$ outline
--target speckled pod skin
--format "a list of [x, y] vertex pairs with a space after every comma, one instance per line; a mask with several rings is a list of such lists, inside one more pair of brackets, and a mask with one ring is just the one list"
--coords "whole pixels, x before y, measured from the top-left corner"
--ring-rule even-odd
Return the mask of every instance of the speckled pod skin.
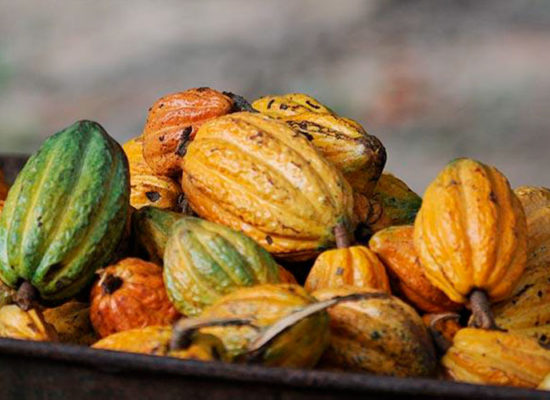
[[377, 254], [384, 264], [393, 280], [392, 283], [401, 297], [420, 310], [427, 312], [438, 313], [459, 310], [463, 305], [451, 301], [443, 292], [432, 284], [425, 275], [424, 268], [420, 263], [413, 241], [413, 233], [414, 229], [412, 225], [388, 227], [374, 234], [369, 242], [369, 247]]
[[337, 224], [351, 225], [353, 201], [352, 190], [339, 171], [328, 161], [321, 156], [309, 141], [289, 128], [283, 123], [258, 114], [243, 112], [223, 116], [202, 125], [183, 160], [182, 186], [191, 207], [200, 216], [211, 221], [221, 223], [247, 234], [275, 256], [295, 261], [310, 259], [324, 249], [332, 246], [335, 240], [333, 230]]
[[90, 345], [97, 340], [97, 336], [94, 331], [90, 319], [90, 308], [89, 304], [71, 300], [61, 305], [53, 308], [48, 308], [43, 311], [44, 320], [48, 323], [53, 326], [58, 335], [60, 342], [82, 345]]
[[173, 224], [186, 216], [184, 214], [156, 208], [156, 207], [147, 206], [133, 213], [132, 218], [132, 231], [135, 242], [140, 248], [144, 250], [151, 261], [159, 265], [163, 264], [164, 251], [172, 230]]
[[471, 292], [476, 289], [484, 291], [492, 303], [509, 297], [525, 269], [527, 238], [526, 219], [520, 202], [511, 189], [506, 178], [495, 168], [470, 159], [457, 159], [446, 166], [429, 186], [425, 192], [422, 205], [415, 222], [414, 239], [415, 246], [428, 279], [452, 300], [459, 303], [466, 303]]
[[306, 280], [305, 287], [309, 292], [325, 288], [334, 288], [344, 286], [354, 286], [360, 288], [365, 288], [378, 289], [390, 293], [390, 286], [388, 277], [384, 266], [378, 258], [376, 254], [364, 246], [354, 246], [347, 248], [343, 248], [328, 250], [322, 253], [315, 262]]
[[118, 263], [108, 267], [100, 272], [100, 278], [92, 288], [90, 318], [97, 333], [102, 337], [121, 331], [157, 325], [169, 325], [181, 317], [169, 300], [166, 292], [162, 274], [162, 268], [152, 263], [135, 258], [126, 258]]
[[201, 124], [208, 120], [232, 112], [233, 102], [229, 96], [207, 87], [201, 87], [167, 95], [157, 100], [150, 109], [143, 132], [143, 154], [147, 163], [156, 174], [168, 176], [177, 174], [180, 170], [180, 161], [186, 151], [187, 144], [192, 140]]
[[453, 344], [441, 361], [448, 375], [458, 381], [479, 384], [504, 385], [532, 388], [536, 388], [546, 375], [550, 373], [550, 351], [539, 345], [536, 340], [513, 333], [466, 328], [459, 331], [454, 337]]
[[550, 345], [550, 269], [546, 266], [540, 266], [536, 267], [529, 267], [522, 276], [511, 297], [503, 302], [495, 304], [492, 309], [497, 325], [502, 328], [516, 333], [534, 337], [541, 343], [546, 345]]
[[[231, 358], [244, 353], [252, 341], [257, 338], [262, 329], [269, 327], [281, 319], [316, 301], [300, 286], [289, 284], [274, 285], [268, 284], [246, 288], [242, 288], [220, 299], [210, 307], [205, 310], [201, 316], [207, 318], [250, 318], [255, 326], [259, 327], [260, 331], [249, 326], [233, 327], [218, 327], [202, 328], [201, 332], [213, 334], [222, 340]], [[262, 365], [269, 366], [300, 368], [310, 368], [315, 366], [329, 342], [329, 330], [327, 313], [323, 311], [306, 318], [278, 336], [270, 345], [259, 361]]]
[[4, 210], [0, 217], [0, 279], [14, 288], [23, 280], [30, 282], [44, 299], [57, 300], [69, 298], [90, 282], [96, 269], [108, 262], [123, 233], [129, 210], [130, 185], [127, 160], [122, 149], [105, 131], [99, 124], [91, 121], [79, 121], [47, 139], [38, 152], [32, 156], [18, 176], [7, 198]]
[[528, 237], [527, 242], [527, 268], [542, 266], [547, 266], [550, 262], [550, 189], [542, 187], [526, 186], [521, 186], [514, 190], [523, 207], [526, 216]]
[[[388, 294], [386, 298], [344, 302], [332, 307], [328, 311], [330, 318], [331, 334], [330, 345], [323, 357], [321, 366], [330, 369], [367, 372], [379, 375], [387, 375], [405, 377], [426, 377], [435, 375], [437, 361], [431, 338], [420, 317], [413, 308], [396, 298]], [[370, 289], [361, 289], [349, 287], [322, 289], [311, 294], [319, 300], [325, 300], [338, 296], [348, 295], [353, 293], [374, 291]]]
[[371, 233], [375, 233], [391, 226], [413, 224], [422, 203], [422, 199], [401, 180], [393, 175], [388, 173], [383, 173], [380, 177], [374, 189], [372, 196], [368, 198], [360, 198], [356, 197], [355, 211], [358, 219], [364, 223]]
[[278, 266], [270, 255], [250, 238], [245, 235], [224, 226], [193, 217], [187, 217], [175, 223], [166, 247], [164, 258], [164, 279], [169, 297], [180, 312], [187, 316], [196, 316], [207, 306], [212, 304], [221, 297], [240, 287], [257, 285], [264, 283], [278, 283], [280, 279]]
[[259, 112], [275, 119], [282, 119], [295, 116], [307, 112], [312, 112], [321, 114], [334, 113], [329, 108], [322, 104], [314, 98], [308, 95], [301, 93], [289, 93], [291, 94], [263, 96], [252, 103], [252, 107]]
[[178, 209], [181, 196], [181, 187], [176, 181], [169, 177], [155, 174], [151, 168], [145, 161], [143, 155], [143, 137], [140, 136], [132, 139], [123, 145], [124, 150], [129, 162], [131, 192], [130, 197], [130, 203], [132, 207], [139, 209], [145, 206], [152, 206], [164, 209]]

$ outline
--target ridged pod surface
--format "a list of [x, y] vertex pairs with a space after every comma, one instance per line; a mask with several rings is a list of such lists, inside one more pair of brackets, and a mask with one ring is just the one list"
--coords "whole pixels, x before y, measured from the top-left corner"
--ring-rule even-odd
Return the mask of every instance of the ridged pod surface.
[[122, 149], [105, 131], [99, 124], [91, 121], [80, 121], [48, 138], [38, 152], [30, 158], [18, 176], [7, 198], [4, 210], [0, 217], [0, 279], [14, 288], [22, 280], [30, 281], [44, 299], [65, 299], [75, 294], [91, 280], [96, 269], [107, 263], [122, 236], [129, 210], [129, 177], [127, 161]]
[[54, 328], [58, 335], [60, 343], [69, 343], [83, 345], [92, 345], [97, 339], [90, 320], [90, 306], [86, 303], [79, 302], [74, 300], [71, 300], [59, 306], [52, 308], [48, 308], [43, 311], [44, 320]]
[[376, 254], [364, 246], [351, 246], [353, 247], [334, 249], [325, 251], [318, 257], [309, 274], [305, 283], [305, 288], [310, 292], [320, 289], [327, 288], [334, 288], [344, 286], [354, 286], [360, 288], [365, 288], [378, 289], [390, 294], [390, 287], [388, 277], [384, 266], [381, 262]]
[[143, 147], [143, 154], [146, 161], [156, 174], [169, 176], [179, 173], [181, 159], [185, 153], [188, 143], [192, 140], [201, 124], [208, 120], [231, 112], [233, 105], [232, 99], [228, 96], [215, 90], [205, 87], [201, 87], [167, 95], [157, 100], [150, 109], [143, 133], [144, 142]]
[[442, 364], [445, 368], [448, 375], [458, 381], [480, 384], [503, 385], [532, 388], [536, 388], [546, 375], [550, 373], [550, 350], [544, 348], [538, 344], [536, 340], [521, 335], [505, 332], [468, 328], [460, 330], [454, 337], [453, 344], [442, 359]]
[[108, 267], [100, 272], [100, 278], [92, 289], [90, 317], [95, 330], [102, 337], [121, 331], [158, 325], [169, 325], [179, 319], [179, 314], [169, 300], [165, 288], [162, 275], [162, 268], [155, 264], [135, 258], [126, 258], [118, 263]]
[[[380, 375], [407, 377], [434, 376], [436, 367], [436, 358], [431, 339], [420, 316], [409, 306], [400, 300], [388, 294], [386, 298], [372, 299], [341, 303], [329, 309], [331, 332], [330, 346], [323, 356], [321, 366], [325, 368], [352, 371], [362, 371]], [[353, 293], [376, 292], [371, 289], [359, 289], [351, 287], [342, 287], [331, 289], [322, 289], [311, 294], [319, 300], [325, 300], [338, 296], [345, 296]]]
[[212, 304], [221, 297], [240, 287], [257, 285], [264, 283], [278, 283], [280, 279], [278, 266], [270, 255], [254, 241], [245, 235], [224, 226], [196, 218], [186, 217], [177, 222], [174, 226], [166, 247], [164, 258], [164, 280], [169, 297], [180, 312], [187, 316], [196, 316], [207, 306]]
[[388, 173], [383, 173], [379, 179], [370, 198], [356, 200], [355, 212], [359, 220], [364, 222], [372, 234], [391, 226], [413, 224], [422, 203], [422, 199], [401, 180], [393, 175]]
[[369, 242], [369, 246], [379, 257], [386, 267], [392, 280], [393, 285], [399, 294], [408, 302], [422, 311], [436, 313], [458, 310], [463, 306], [452, 301], [439, 289], [432, 284], [425, 275], [424, 268], [420, 263], [413, 241], [413, 233], [414, 229], [412, 225], [387, 227], [373, 235]]
[[509, 296], [524, 271], [526, 256], [527, 237], [525, 216], [520, 202], [511, 189], [506, 178], [495, 168], [470, 159], [459, 159], [448, 164], [426, 190], [421, 208], [415, 222], [414, 243], [427, 277], [436, 286], [446, 293], [451, 300], [464, 304], [474, 289], [484, 291], [492, 302], [503, 300]]
[[277, 119], [281, 119], [301, 114], [307, 112], [311, 112], [323, 114], [327, 113], [332, 114], [331, 110], [311, 96], [301, 93], [289, 93], [291, 94], [263, 96], [252, 103], [252, 107], [261, 113]]
[[274, 255], [295, 261], [312, 258], [324, 248], [331, 247], [334, 242], [333, 228], [339, 224], [351, 225], [353, 201], [351, 188], [336, 168], [321, 156], [307, 140], [282, 123], [258, 114], [242, 112], [221, 117], [206, 123], [201, 127], [183, 159], [182, 187], [193, 210], [205, 219], [227, 225], [250, 236]]
[[181, 188], [176, 181], [169, 177], [155, 174], [149, 165], [145, 162], [142, 151], [143, 147], [143, 139], [141, 136], [132, 139], [124, 144], [123, 148], [128, 159], [129, 165], [131, 190], [130, 199], [130, 203], [132, 207], [139, 209], [145, 206], [152, 206], [165, 209], [177, 209], [182, 195]]
[[151, 261], [162, 266], [166, 244], [171, 233], [174, 223], [185, 217], [185, 214], [159, 209], [155, 207], [146, 206], [132, 214], [132, 231], [135, 243], [142, 249], [143, 249]]
[[492, 309], [497, 325], [502, 328], [516, 333], [534, 337], [541, 343], [545, 345], [550, 345], [550, 269], [547, 265], [546, 266], [530, 267], [526, 270], [519, 283], [514, 290], [512, 297], [493, 306]]
[[[236, 357], [244, 353], [253, 340], [257, 338], [261, 331], [294, 312], [298, 311], [316, 301], [300, 286], [289, 284], [272, 285], [268, 284], [247, 288], [242, 288], [220, 299], [202, 313], [201, 318], [249, 318], [260, 331], [249, 326], [233, 327], [216, 327], [202, 328], [201, 332], [215, 335], [221, 339], [231, 358]], [[300, 368], [312, 368], [318, 361], [329, 342], [328, 314], [324, 311], [313, 315], [297, 323], [276, 338], [262, 356], [261, 365]]]
[[550, 189], [542, 187], [526, 186], [515, 188], [515, 193], [522, 205], [526, 216], [528, 237], [527, 242], [527, 268], [541, 266], [547, 266], [550, 262]]
[[28, 311], [24, 311], [15, 304], [0, 306], [0, 337], [24, 340], [41, 341], [58, 341], [58, 336], [53, 326], [46, 322], [41, 312], [35, 308]]

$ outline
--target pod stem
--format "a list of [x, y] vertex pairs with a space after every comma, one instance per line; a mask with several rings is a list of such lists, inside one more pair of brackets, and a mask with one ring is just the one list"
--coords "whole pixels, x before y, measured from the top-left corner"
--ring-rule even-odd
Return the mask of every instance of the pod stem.
[[460, 315], [456, 313], [441, 313], [433, 315], [430, 319], [428, 326], [428, 330], [430, 333], [438, 350], [443, 354], [451, 347], [452, 343], [436, 328], [436, 324], [441, 321], [452, 319], [460, 320]]
[[474, 325], [479, 328], [483, 329], [492, 330], [499, 330], [499, 329], [495, 322], [488, 297], [485, 291], [476, 289], [471, 292], [469, 297], [471, 310], [472, 310], [474, 321]]
[[348, 232], [346, 228], [343, 223], [340, 223], [334, 227], [334, 232], [337, 248], [346, 248], [350, 247], [351, 244]]
[[218, 326], [248, 326], [256, 330], [260, 329], [254, 325], [250, 319], [242, 318], [182, 318], [174, 324], [170, 345], [170, 350], [174, 351], [187, 349], [192, 343], [193, 337], [197, 331], [202, 328]]
[[110, 295], [117, 291], [123, 284], [123, 279], [115, 275], [109, 273], [108, 272], [102, 280], [101, 285], [102, 290], [104, 294], [108, 294]]
[[275, 339], [301, 321], [313, 315], [333, 306], [343, 302], [376, 299], [387, 299], [391, 295], [381, 292], [370, 292], [368, 293], [356, 293], [344, 296], [338, 296], [331, 299], [311, 304], [281, 319], [272, 325], [250, 344], [246, 353], [239, 357], [239, 361], [250, 363], [256, 362], [260, 360], [269, 346]]
[[28, 281], [24, 281], [20, 286], [16, 293], [14, 297], [15, 302], [22, 310], [27, 311], [33, 308], [35, 308], [35, 304], [38, 298], [38, 292], [36, 288]]

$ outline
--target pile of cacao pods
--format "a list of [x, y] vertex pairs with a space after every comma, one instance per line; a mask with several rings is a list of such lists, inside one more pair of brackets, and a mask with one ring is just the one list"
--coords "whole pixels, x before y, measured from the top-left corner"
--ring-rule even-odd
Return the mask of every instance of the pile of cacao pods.
[[387, 153], [381, 142], [352, 120], [341, 116], [306, 94], [267, 96], [250, 103], [239, 95], [198, 87], [165, 96], [151, 106], [143, 133], [120, 147], [97, 122], [80, 121], [51, 136], [28, 161], [10, 188], [0, 177], [0, 336], [13, 339], [55, 341], [101, 349], [189, 359], [357, 372], [404, 377], [436, 377], [471, 383], [550, 388], [550, 188], [522, 187], [512, 190], [506, 178], [495, 168], [471, 159], [458, 159], [445, 166], [421, 198], [397, 177], [383, 172]]

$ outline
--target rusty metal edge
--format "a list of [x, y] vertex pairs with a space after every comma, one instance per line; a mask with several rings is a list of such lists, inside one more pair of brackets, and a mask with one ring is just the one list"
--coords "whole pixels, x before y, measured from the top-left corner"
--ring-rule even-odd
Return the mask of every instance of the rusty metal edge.
[[45, 359], [49, 361], [90, 367], [113, 374], [138, 371], [145, 373], [194, 377], [213, 381], [222, 380], [245, 383], [280, 385], [304, 389], [311, 388], [332, 390], [342, 392], [399, 394], [420, 395], [447, 398], [483, 398], [487, 400], [495, 399], [548, 399], [548, 393], [535, 390], [504, 387], [475, 385], [430, 379], [383, 377], [367, 374], [343, 373], [229, 364], [218, 362], [204, 362], [93, 349], [85, 347], [53, 343], [31, 342], [12, 339], [0, 339], [0, 358], [5, 354], [34, 359]]

